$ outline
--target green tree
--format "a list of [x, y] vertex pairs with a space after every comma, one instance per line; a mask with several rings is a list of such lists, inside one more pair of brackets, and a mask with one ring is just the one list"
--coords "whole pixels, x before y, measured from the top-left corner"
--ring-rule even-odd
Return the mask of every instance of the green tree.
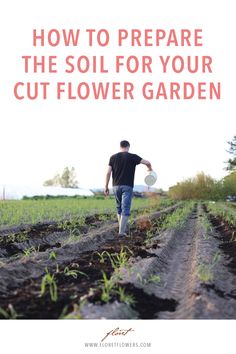
[[216, 182], [211, 176], [207, 175], [206, 175], [202, 172], [198, 174], [197, 174], [195, 178], [194, 177], [193, 182], [195, 189], [195, 198], [200, 199], [208, 199], [212, 198], [212, 191], [214, 186]]
[[236, 195], [236, 171], [232, 172], [228, 175], [229, 176], [224, 177], [223, 182], [223, 186], [224, 194], [225, 196], [230, 195]]
[[70, 169], [69, 167], [65, 167], [61, 175], [60, 174], [56, 174], [52, 179], [47, 180], [42, 184], [45, 186], [60, 186], [64, 188], [77, 188], [78, 186], [78, 182], [76, 179], [76, 175], [75, 168], [73, 167]]
[[61, 175], [57, 174], [51, 179], [47, 180], [42, 184], [45, 186], [60, 186], [60, 176]]
[[228, 142], [229, 146], [229, 150], [226, 151], [231, 155], [232, 155], [232, 159], [231, 157], [227, 162], [227, 165], [226, 170], [233, 171], [235, 171], [236, 169], [236, 135], [235, 135], [232, 140], [233, 141]]
[[174, 199], [180, 200], [199, 199], [203, 200], [212, 199], [219, 199], [221, 196], [221, 192], [219, 183], [209, 176], [202, 172], [198, 174], [193, 178], [189, 178], [181, 182], [174, 186], [169, 189], [169, 196]]
[[62, 174], [60, 178], [60, 185], [65, 188], [77, 188], [78, 186], [78, 182], [76, 179], [76, 174], [75, 169], [73, 166], [70, 170], [68, 167], [65, 167]]

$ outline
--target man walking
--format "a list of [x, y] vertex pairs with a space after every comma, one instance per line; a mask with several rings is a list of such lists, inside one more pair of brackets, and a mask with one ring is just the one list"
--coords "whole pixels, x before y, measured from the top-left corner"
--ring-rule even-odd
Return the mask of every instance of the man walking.
[[114, 193], [116, 201], [118, 224], [119, 222], [119, 236], [126, 236], [126, 229], [128, 220], [130, 213], [131, 204], [133, 191], [134, 179], [136, 165], [143, 164], [147, 166], [149, 171], [152, 171], [152, 167], [150, 162], [143, 159], [138, 155], [129, 153], [130, 145], [128, 141], [124, 140], [120, 142], [120, 152], [115, 154], [110, 157], [108, 170], [107, 170], [104, 193], [105, 195], [109, 195], [109, 189], [108, 187], [111, 175], [112, 173], [113, 187]]

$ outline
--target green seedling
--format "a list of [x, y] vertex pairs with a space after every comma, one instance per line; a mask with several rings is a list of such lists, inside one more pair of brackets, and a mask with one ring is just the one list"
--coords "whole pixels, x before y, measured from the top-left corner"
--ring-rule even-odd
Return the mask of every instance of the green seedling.
[[120, 252], [118, 253], [110, 253], [106, 251], [101, 252], [103, 253], [96, 252], [100, 259], [100, 263], [105, 263], [106, 260], [109, 259], [111, 263], [113, 269], [115, 270], [119, 268], [127, 267], [129, 258], [127, 253], [125, 249], [127, 249], [128, 253], [130, 253], [130, 255], [133, 255], [133, 252], [126, 246], [122, 246]]
[[101, 281], [99, 282], [102, 284], [101, 289], [101, 301], [106, 303], [110, 301], [112, 297], [113, 296], [118, 295], [120, 302], [123, 302], [129, 305], [135, 304], [135, 300], [133, 296], [129, 294], [125, 293], [125, 289], [120, 286], [118, 286], [116, 276], [112, 275], [109, 280], [107, 276], [103, 271], [103, 276]]
[[59, 318], [60, 319], [82, 319], [82, 317], [80, 311], [80, 306], [79, 306], [76, 304], [74, 304], [73, 307], [73, 311], [68, 314], [66, 314], [68, 311], [68, 306], [66, 306], [64, 307], [62, 312]]
[[[122, 246], [120, 252], [118, 253], [109, 254], [109, 256], [113, 269], [122, 268], [124, 268], [128, 266], [128, 265], [129, 255], [132, 255], [133, 255], [133, 252], [126, 246]], [[129, 254], [128, 256], [128, 252]]]
[[57, 285], [55, 279], [54, 274], [50, 274], [47, 268], [45, 268], [46, 273], [43, 277], [41, 283], [40, 297], [44, 296], [46, 292], [46, 289], [48, 286], [51, 299], [54, 302], [56, 302], [58, 297], [57, 292]]
[[49, 257], [50, 260], [56, 260], [57, 256], [56, 252], [55, 251], [51, 251]]
[[141, 274], [142, 273], [137, 272], [136, 275], [136, 279], [141, 283], [139, 284], [143, 284], [143, 278]]
[[66, 305], [63, 307], [63, 308], [61, 313], [58, 319], [66, 319], [66, 315], [68, 312], [68, 307], [70, 306]]
[[214, 254], [212, 262], [212, 266], [216, 265], [219, 261], [221, 257], [219, 250], [218, 252], [217, 250], [215, 254]]
[[110, 301], [112, 295], [112, 291], [114, 288], [114, 280], [112, 278], [108, 279], [106, 274], [103, 271], [103, 276], [101, 281], [100, 281], [102, 285], [101, 289], [102, 293], [101, 294], [101, 300], [106, 303]]
[[149, 283], [159, 283], [161, 279], [159, 275], [158, 275], [153, 274], [151, 275], [150, 276], [146, 281], [147, 285]]
[[27, 248], [29, 249], [24, 249], [23, 252], [25, 257], [29, 257], [30, 255], [39, 251], [39, 245], [37, 248], [33, 247]]
[[141, 273], [139, 272], [136, 273], [136, 279], [141, 283], [139, 284], [146, 285], [152, 283], [159, 283], [161, 279], [159, 275], [155, 275], [155, 274], [150, 275], [147, 279], [142, 277]]
[[211, 266], [210, 266], [206, 264], [200, 264], [197, 270], [197, 273], [200, 280], [201, 281], [205, 283], [213, 280], [213, 275]]
[[125, 293], [125, 289], [121, 287], [117, 287], [119, 288], [116, 290], [117, 295], [118, 294], [120, 302], [122, 302], [128, 305], [132, 305], [136, 303], [136, 302], [133, 295]]
[[210, 264], [201, 263], [198, 268], [197, 271], [198, 276], [200, 280], [200, 281], [205, 282], [212, 281], [214, 276], [213, 275], [213, 270], [214, 266], [218, 263], [221, 257], [219, 251], [217, 251], [214, 255]]
[[87, 274], [83, 272], [78, 270], [79, 269], [69, 269], [69, 267], [65, 267], [64, 269], [64, 273], [66, 276], [70, 276], [74, 278], [74, 279], [78, 279], [77, 278], [79, 274], [87, 277], [88, 279], [88, 275]]
[[6, 319], [15, 319], [19, 318], [19, 316], [12, 305], [10, 304], [9, 303], [7, 311], [6, 309], [5, 311], [4, 309], [0, 307], [0, 316], [1, 316]]
[[98, 255], [98, 256], [100, 260], [100, 263], [105, 263], [105, 260], [110, 257], [110, 254], [106, 251], [104, 251], [100, 253], [98, 252], [95, 253]]
[[128, 262], [128, 255], [124, 248], [127, 248], [127, 250], [129, 250], [130, 254], [133, 254], [133, 252], [126, 247], [124, 247], [122, 246], [120, 251], [119, 253], [115, 253], [110, 256], [111, 263], [113, 268], [116, 269], [114, 268], [126, 267]]

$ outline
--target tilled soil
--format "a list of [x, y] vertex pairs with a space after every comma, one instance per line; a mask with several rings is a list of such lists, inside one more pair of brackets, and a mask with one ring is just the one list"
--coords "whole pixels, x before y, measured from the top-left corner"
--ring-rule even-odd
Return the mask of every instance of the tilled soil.
[[[163, 211], [138, 217], [131, 227], [129, 237], [118, 238], [116, 223], [105, 224], [97, 220], [92, 220], [82, 227], [74, 238], [69, 232], [61, 230], [47, 228], [37, 233], [37, 227], [28, 239], [18, 243], [11, 239], [9, 243], [3, 239], [0, 245], [1, 258], [0, 279], [0, 307], [12, 318], [12, 307], [17, 317], [26, 319], [49, 318], [72, 318], [97, 319], [101, 318], [142, 319], [236, 319], [236, 255], [235, 242], [232, 238], [232, 230], [226, 224], [222, 230], [222, 222], [208, 213], [200, 204], [195, 206], [182, 227], [161, 231], [161, 226], [167, 215], [174, 212], [181, 204], [170, 207]], [[129, 262], [120, 265], [115, 286], [106, 302], [102, 297], [102, 278], [105, 273], [108, 279], [117, 274], [108, 255], [112, 255], [113, 259], [124, 252]], [[42, 287], [42, 280], [47, 271], [53, 276], [57, 287], [57, 299], [53, 302], [48, 285], [44, 294], [40, 294]], [[201, 220], [206, 215], [212, 227], [207, 232]], [[26, 241], [27, 247], [38, 246], [28, 256], [23, 252]], [[125, 292], [127, 298], [121, 299], [118, 289]], [[1, 236], [7, 238], [10, 233], [9, 229]], [[1, 318], [9, 316], [0, 314]]]

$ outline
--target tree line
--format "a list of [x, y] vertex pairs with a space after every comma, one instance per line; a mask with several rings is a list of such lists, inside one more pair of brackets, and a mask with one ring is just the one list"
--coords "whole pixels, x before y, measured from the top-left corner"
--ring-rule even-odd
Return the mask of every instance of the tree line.
[[221, 180], [217, 180], [208, 175], [207, 175], [202, 172], [196, 175], [195, 177], [186, 179], [184, 181], [180, 182], [173, 186], [169, 190], [169, 196], [174, 199], [179, 200], [197, 199], [206, 200], [219, 200], [224, 199], [228, 196], [232, 195], [235, 196], [236, 194], [236, 136], [234, 136], [232, 141], [228, 142], [229, 146], [228, 153], [230, 154], [230, 158], [226, 161], [227, 167], [225, 168], [228, 172], [228, 175]]

